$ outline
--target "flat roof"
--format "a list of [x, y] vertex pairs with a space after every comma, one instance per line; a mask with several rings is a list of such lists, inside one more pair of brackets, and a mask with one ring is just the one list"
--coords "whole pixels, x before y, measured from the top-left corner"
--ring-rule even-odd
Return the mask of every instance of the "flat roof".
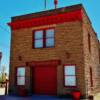
[[39, 12], [28, 14], [23, 15], [19, 16], [16, 16], [12, 17], [12, 21], [25, 20], [39, 17], [47, 16], [55, 14], [61, 14], [59, 13], [69, 12], [81, 9], [83, 8], [82, 4], [76, 4], [78, 5], [74, 5], [60, 8], [49, 10]]

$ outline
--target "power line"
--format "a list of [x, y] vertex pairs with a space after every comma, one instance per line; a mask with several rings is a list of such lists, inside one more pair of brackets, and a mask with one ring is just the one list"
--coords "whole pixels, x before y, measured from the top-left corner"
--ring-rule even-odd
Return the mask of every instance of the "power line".
[[11, 33], [9, 31], [2, 26], [0, 24], [0, 28], [8, 33]]

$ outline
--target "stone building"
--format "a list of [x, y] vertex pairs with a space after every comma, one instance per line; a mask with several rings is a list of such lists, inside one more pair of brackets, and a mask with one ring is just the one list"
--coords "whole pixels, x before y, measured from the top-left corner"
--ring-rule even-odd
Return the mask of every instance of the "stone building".
[[11, 46], [10, 67], [10, 85], [9, 87], [11, 92], [16, 94], [19, 90], [19, 89], [24, 88], [29, 91], [33, 94], [46, 95], [66, 95], [64, 94], [69, 93], [72, 91], [76, 91], [76, 90], [80, 91], [83, 97], [87, 97], [91, 95], [93, 96], [97, 93], [100, 92], [100, 79], [99, 72], [100, 68], [99, 49], [99, 41], [95, 32], [92, 27], [91, 23], [82, 5], [78, 4], [79, 5], [68, 6], [70, 7], [59, 8], [52, 10], [45, 11], [24, 15], [20, 16], [12, 17], [12, 21], [8, 24], [11, 28]]

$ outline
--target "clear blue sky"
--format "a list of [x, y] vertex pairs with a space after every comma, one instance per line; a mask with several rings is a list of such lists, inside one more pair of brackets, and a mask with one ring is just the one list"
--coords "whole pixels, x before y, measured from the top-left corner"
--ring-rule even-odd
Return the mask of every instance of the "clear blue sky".
[[[9, 64], [10, 48], [10, 38], [11, 32], [10, 34], [10, 29], [7, 25], [7, 23], [11, 21], [11, 17], [14, 16], [25, 14], [36, 12], [37, 12], [45, 10], [44, 7], [44, 0], [0, 0], [0, 51], [2, 51], [3, 55], [3, 56], [2, 60], [1, 65], [5, 65], [7, 68], [7, 73], [9, 69]], [[79, 4], [79, 3], [83, 4], [84, 7], [90, 19], [95, 30], [97, 34], [99, 39], [100, 39], [100, 10], [99, 12], [100, 8], [100, 0], [57, 0], [59, 1], [58, 6], [58, 7], [71, 6], [69, 5]], [[47, 11], [48, 9], [52, 9], [54, 8], [53, 1], [54, 0], [47, 0]]]

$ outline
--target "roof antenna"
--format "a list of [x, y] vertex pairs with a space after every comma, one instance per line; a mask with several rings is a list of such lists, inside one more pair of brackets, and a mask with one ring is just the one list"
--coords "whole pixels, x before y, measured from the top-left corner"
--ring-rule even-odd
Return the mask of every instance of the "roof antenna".
[[57, 8], [58, 0], [54, 0], [55, 10]]
[[[55, 10], [57, 8], [58, 0], [54, 0]], [[44, 4], [45, 10], [47, 5], [47, 0], [44, 0]]]

